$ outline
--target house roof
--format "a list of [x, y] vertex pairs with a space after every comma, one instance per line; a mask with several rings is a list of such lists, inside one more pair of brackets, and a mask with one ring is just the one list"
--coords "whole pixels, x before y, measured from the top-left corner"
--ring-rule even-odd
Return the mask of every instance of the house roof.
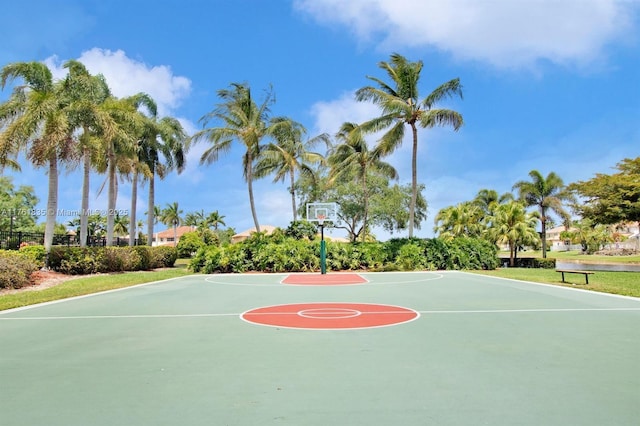
[[[156, 238], [170, 238], [174, 237], [174, 231], [173, 227], [168, 229], [160, 232], [158, 232], [154, 234]], [[189, 226], [178, 226], [175, 231], [178, 237], [179, 237], [188, 232], [192, 232], [195, 231], [195, 227]]]
[[[239, 241], [248, 238], [252, 234], [256, 232], [256, 228], [253, 227], [236, 234], [232, 237], [232, 241]], [[277, 227], [270, 225], [260, 225], [260, 232], [264, 232], [268, 235], [272, 234]]]

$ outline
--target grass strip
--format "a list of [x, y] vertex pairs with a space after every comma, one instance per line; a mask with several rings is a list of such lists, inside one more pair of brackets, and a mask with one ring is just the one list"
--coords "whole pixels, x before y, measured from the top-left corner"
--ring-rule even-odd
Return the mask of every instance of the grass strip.
[[624, 272], [594, 271], [595, 273], [589, 276], [589, 284], [586, 286], [584, 276], [579, 274], [565, 274], [565, 279], [570, 283], [561, 283], [561, 274], [552, 269], [522, 268], [500, 268], [492, 271], [468, 271], [471, 272], [491, 276], [519, 280], [550, 284], [584, 289], [627, 296], [640, 297], [640, 273], [636, 272]]
[[[547, 258], [553, 258], [561, 260], [575, 261], [589, 263], [603, 263], [626, 264], [640, 264], [640, 255], [615, 256], [599, 255], [593, 255], [583, 254], [577, 251], [554, 251], [547, 253]], [[517, 257], [524, 258], [542, 258], [542, 251], [526, 251], [524, 252], [519, 252]], [[499, 256], [503, 258], [509, 258], [509, 252], [498, 252]]]
[[13, 308], [78, 296], [109, 290], [127, 287], [150, 282], [163, 280], [192, 274], [183, 264], [178, 267], [152, 271], [143, 271], [97, 275], [84, 277], [71, 280], [62, 283], [42, 290], [28, 291], [0, 296], [0, 311]]

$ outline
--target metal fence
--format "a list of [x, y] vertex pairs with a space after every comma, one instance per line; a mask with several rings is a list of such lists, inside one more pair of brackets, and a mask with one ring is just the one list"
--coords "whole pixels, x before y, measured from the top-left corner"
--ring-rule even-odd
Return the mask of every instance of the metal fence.
[[[13, 250], [19, 249], [22, 244], [36, 245], [40, 245], [44, 244], [44, 233], [32, 232], [22, 232], [0, 231], [0, 249]], [[80, 246], [80, 241], [79, 236], [63, 234], [54, 234], [53, 241], [54, 246], [64, 245], [69, 247], [74, 246]], [[86, 246], [107, 246], [107, 241], [106, 237], [88, 237]], [[113, 246], [129, 246], [129, 238], [124, 238], [116, 237], [113, 241]], [[134, 245], [145, 245], [147, 241], [136, 239]]]

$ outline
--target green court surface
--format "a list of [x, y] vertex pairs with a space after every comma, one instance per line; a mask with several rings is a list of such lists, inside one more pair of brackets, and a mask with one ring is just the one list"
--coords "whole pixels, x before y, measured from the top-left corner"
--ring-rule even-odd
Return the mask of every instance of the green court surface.
[[[640, 300], [559, 287], [505, 280], [459, 272], [360, 273], [368, 282], [356, 285], [282, 285], [285, 274], [197, 275], [0, 313], [0, 424], [4, 426], [37, 426], [320, 425], [637, 425], [640, 421]], [[380, 327], [350, 328], [346, 317], [345, 329], [306, 329], [259, 325], [242, 319], [242, 313], [266, 306], [319, 303], [383, 304], [416, 311], [420, 316], [408, 322]], [[341, 310], [325, 311], [306, 309], [327, 316]]]

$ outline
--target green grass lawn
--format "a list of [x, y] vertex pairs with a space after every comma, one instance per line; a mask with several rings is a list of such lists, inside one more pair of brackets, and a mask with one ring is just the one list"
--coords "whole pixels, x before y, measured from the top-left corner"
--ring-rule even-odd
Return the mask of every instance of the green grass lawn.
[[559, 285], [628, 296], [640, 297], [640, 273], [636, 272], [616, 272], [594, 271], [594, 274], [589, 276], [589, 284], [586, 286], [584, 276], [579, 274], [565, 274], [565, 279], [570, 283], [561, 283], [561, 274], [552, 269], [522, 268], [500, 268], [492, 271], [470, 271], [472, 272], [492, 276], [512, 279]]
[[[552, 252], [547, 252], [547, 257], [563, 260], [573, 260], [583, 262], [606, 263], [636, 263], [640, 264], [640, 254], [627, 256], [616, 256], [594, 255], [581, 254], [579, 251], [554, 251]], [[528, 258], [533, 257], [538, 258], [542, 257], [542, 251], [525, 251], [517, 253], [519, 258]], [[501, 257], [509, 257], [509, 252], [500, 252], [497, 254]]]
[[131, 286], [145, 283], [173, 278], [193, 274], [186, 267], [188, 261], [183, 262], [179, 259], [175, 267], [152, 271], [143, 271], [98, 275], [84, 277], [71, 280], [42, 290], [28, 291], [0, 296], [0, 310], [4, 310], [24, 306], [61, 299]]

